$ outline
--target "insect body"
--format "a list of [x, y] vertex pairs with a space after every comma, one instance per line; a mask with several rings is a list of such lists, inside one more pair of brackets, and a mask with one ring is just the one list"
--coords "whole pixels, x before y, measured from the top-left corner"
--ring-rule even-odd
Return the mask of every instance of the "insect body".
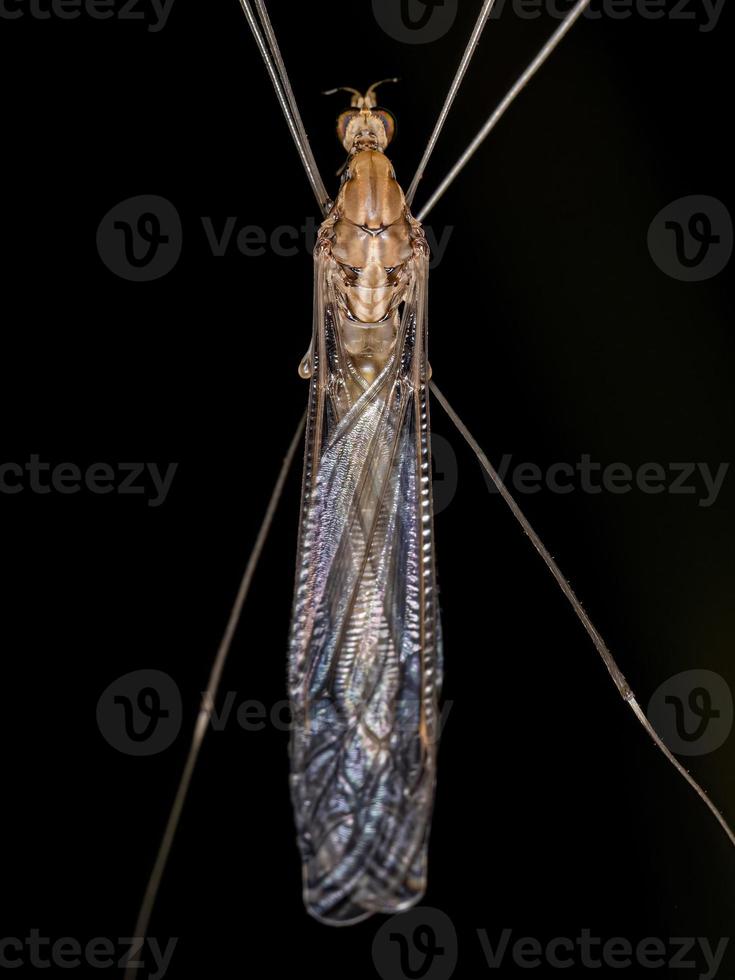
[[[356, 394], [354, 371], [366, 382], [372, 382], [386, 365], [398, 334], [400, 305], [415, 275], [414, 259], [419, 253], [428, 254], [428, 248], [421, 226], [411, 215], [391, 164], [383, 152], [394, 132], [393, 120], [382, 110], [374, 110], [375, 98], [373, 85], [365, 96], [355, 95], [352, 102], [358, 108], [341, 114], [338, 123], [338, 134], [349, 154], [337, 200], [329, 216], [320, 229], [316, 250], [331, 261], [327, 274], [336, 294], [338, 327], [348, 362], [352, 395]], [[307, 355], [300, 370], [303, 376], [310, 376], [310, 359]]]
[[[264, 0], [240, 0], [315, 197], [325, 216], [315, 251], [315, 290], [312, 342], [299, 371], [310, 383], [295, 597], [290, 637], [289, 691], [292, 704], [291, 787], [304, 872], [304, 900], [310, 914], [331, 925], [356, 922], [375, 912], [396, 913], [421, 899], [426, 885], [426, 852], [435, 781], [437, 704], [441, 683], [441, 645], [435, 586], [428, 393], [427, 322], [428, 247], [420, 224], [408, 210], [495, 1], [485, 0], [412, 183], [404, 196], [385, 152], [394, 131], [392, 116], [376, 107], [375, 88], [353, 94], [352, 107], [339, 117], [338, 134], [349, 154], [339, 194], [332, 205], [318, 171]], [[145, 936], [239, 620], [289, 469], [301, 440], [303, 421], [293, 438], [277, 480], [212, 667], [186, 761], [132, 935]], [[430, 389], [473, 452], [546, 566], [593, 643], [621, 697], [662, 754], [703, 801], [734, 846], [735, 833], [704, 790], [667, 747], [646, 716], [612, 654], [554, 560], [466, 426], [432, 380]], [[498, 105], [420, 211], [422, 220], [447, 190], [514, 101], [588, 7], [590, 0], [578, 0]]]
[[420, 900], [425, 888], [427, 839], [434, 788], [437, 706], [440, 676], [433, 545], [426, 350], [426, 291], [428, 248], [420, 224], [412, 217], [385, 150], [392, 132], [392, 119], [375, 108], [374, 85], [365, 96], [354, 94], [352, 111], [340, 116], [338, 130], [349, 156], [335, 205], [321, 227], [315, 253], [315, 310], [312, 344], [300, 372], [311, 379], [296, 592], [290, 644], [290, 694], [294, 719], [291, 753], [291, 786], [304, 869], [304, 897], [308, 912], [323, 921], [344, 925], [376, 912], [395, 912]]

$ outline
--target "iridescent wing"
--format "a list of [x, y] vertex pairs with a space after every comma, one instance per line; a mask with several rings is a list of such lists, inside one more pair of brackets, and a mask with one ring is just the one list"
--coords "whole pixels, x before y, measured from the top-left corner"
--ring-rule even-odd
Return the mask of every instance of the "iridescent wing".
[[345, 925], [377, 912], [396, 912], [417, 902], [425, 891], [427, 843], [434, 791], [437, 734], [437, 705], [441, 676], [434, 562], [426, 345], [427, 257], [416, 254], [397, 338], [388, 364], [371, 385], [355, 374], [341, 347], [330, 280], [330, 259], [317, 254], [312, 365], [295, 600], [290, 641], [289, 686], [294, 725], [291, 746], [291, 788], [304, 871], [304, 900], [309, 913], [322, 921]]

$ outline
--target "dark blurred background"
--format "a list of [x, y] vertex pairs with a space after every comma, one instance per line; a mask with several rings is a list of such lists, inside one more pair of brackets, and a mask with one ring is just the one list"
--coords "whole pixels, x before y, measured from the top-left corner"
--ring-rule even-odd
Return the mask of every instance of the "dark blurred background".
[[[179, 464], [167, 497], [155, 507], [149, 494], [0, 493], [2, 570], [4, 837], [0, 937], [128, 936], [181, 769], [199, 696], [280, 464], [308, 395], [296, 371], [311, 332], [312, 265], [303, 235], [290, 256], [270, 243], [279, 226], [298, 228], [318, 213], [237, 0], [171, 6], [166, 23], [142, 0], [141, 19], [58, 18], [0, 17], [0, 59], [4, 96], [2, 463], [123, 463]], [[659, 268], [646, 245], [649, 226], [661, 209], [687, 195], [706, 195], [732, 208], [730, 9], [714, 25], [693, 2], [679, 16], [603, 16], [581, 20], [429, 217], [436, 238], [451, 235], [431, 279], [430, 335], [433, 376], [492, 459], [548, 466], [589, 457], [602, 465], [728, 464], [733, 437], [731, 265], [705, 281], [686, 281]], [[729, 937], [735, 888], [735, 854], [712, 817], [639, 729], [556, 586], [437, 404], [437, 491], [445, 505], [435, 520], [450, 709], [442, 744], [426, 903], [450, 916], [459, 940], [455, 976], [478, 977], [488, 970], [476, 930], [547, 940], [591, 932], [603, 938]], [[233, 717], [207, 740], [150, 931], [162, 942], [181, 937], [167, 976], [316, 973], [325, 978], [378, 976], [371, 948], [380, 920], [333, 932], [304, 916], [288, 788], [287, 732], [272, 724], [248, 732]], [[710, 506], [700, 477], [692, 494], [627, 492], [520, 493], [518, 498], [611, 646], [644, 708], [659, 687], [687, 670], [713, 671], [733, 685], [735, 476], [729, 472]], [[332, 126], [347, 100], [320, 91], [400, 75], [380, 96], [399, 122], [391, 159], [408, 186], [481, 4], [464, 2], [442, 37], [418, 44], [384, 29], [395, 3], [269, 4], [305, 123], [329, 189], [344, 158]], [[231, 704], [282, 702], [300, 486], [299, 460], [288, 483], [222, 682]], [[417, 199], [418, 208], [558, 22], [547, 12], [527, 20], [508, 2], [486, 31]], [[170, 674], [183, 698], [183, 731], [166, 750], [140, 759], [115, 749], [97, 726], [97, 700], [119, 676], [152, 668]], [[97, 243], [98, 226], [119, 203], [144, 194], [169, 200], [182, 222], [182, 255], [168, 273], [148, 282], [129, 281], [104, 264]], [[682, 760], [735, 822], [735, 747], [731, 736], [717, 749]], [[235, 238], [245, 225], [263, 230], [264, 255], [242, 255]], [[218, 233], [235, 218], [229, 249], [213, 256], [202, 218]], [[735, 949], [729, 949], [718, 976], [735, 976]]]

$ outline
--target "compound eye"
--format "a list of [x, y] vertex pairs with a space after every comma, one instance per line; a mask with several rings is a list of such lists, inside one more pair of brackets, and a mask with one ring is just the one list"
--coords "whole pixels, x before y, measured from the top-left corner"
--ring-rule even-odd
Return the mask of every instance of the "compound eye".
[[355, 111], [349, 111], [349, 110], [340, 114], [337, 121], [337, 134], [341, 143], [345, 143], [344, 142], [349, 124], [359, 113]]
[[391, 113], [383, 109], [374, 109], [372, 114], [379, 118], [385, 128], [387, 143], [391, 142], [395, 134], [396, 124], [395, 119]]

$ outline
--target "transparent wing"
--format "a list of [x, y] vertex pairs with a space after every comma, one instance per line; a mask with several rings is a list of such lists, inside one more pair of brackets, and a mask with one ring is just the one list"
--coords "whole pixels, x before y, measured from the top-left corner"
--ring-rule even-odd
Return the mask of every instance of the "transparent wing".
[[426, 347], [427, 259], [417, 255], [397, 341], [390, 362], [372, 384], [361, 381], [358, 397], [350, 396], [350, 364], [341, 349], [329, 287], [329, 260], [317, 255], [313, 357], [296, 587], [290, 646], [290, 694], [295, 720], [291, 748], [291, 787], [304, 870], [304, 898], [309, 913], [324, 921], [344, 925], [376, 912], [395, 912], [420, 900], [425, 888], [427, 842], [434, 790], [437, 731], [437, 700], [441, 681], [433, 545]]

